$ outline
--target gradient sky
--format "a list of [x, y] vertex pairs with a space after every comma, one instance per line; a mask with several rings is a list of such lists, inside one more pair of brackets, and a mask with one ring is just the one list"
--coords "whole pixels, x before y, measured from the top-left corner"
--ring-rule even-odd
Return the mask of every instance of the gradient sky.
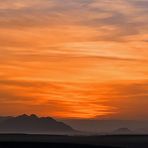
[[148, 18], [148, 0], [31, 0], [0, 0], [0, 115], [16, 115], [24, 113], [32, 114], [33, 113], [43, 116], [52, 116], [58, 118], [93, 118], [143, 119], [148, 118], [148, 112], [147, 108], [148, 104]]

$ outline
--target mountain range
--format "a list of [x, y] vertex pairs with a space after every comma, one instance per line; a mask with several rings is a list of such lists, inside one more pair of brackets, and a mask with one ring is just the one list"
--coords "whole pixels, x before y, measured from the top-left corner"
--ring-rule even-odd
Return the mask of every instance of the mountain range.
[[80, 135], [97, 135], [101, 134], [118, 135], [144, 134], [148, 134], [148, 122], [146, 121], [134, 121], [106, 120], [92, 120], [76, 121], [78, 120], [68, 121], [64, 120], [60, 121], [60, 122], [50, 117], [37, 117], [39, 116], [33, 114], [29, 115], [24, 114], [16, 117], [9, 116], [7, 117], [0, 117], [0, 133], [13, 133], [34, 134], [48, 134], [57, 135], [61, 134]]
[[25, 114], [15, 117], [0, 117], [0, 133], [27, 133], [33, 134], [31, 133], [38, 134], [73, 134], [78, 132], [71, 127], [62, 122], [59, 122], [54, 119], [50, 117], [39, 117], [35, 115], [31, 115], [29, 116]]

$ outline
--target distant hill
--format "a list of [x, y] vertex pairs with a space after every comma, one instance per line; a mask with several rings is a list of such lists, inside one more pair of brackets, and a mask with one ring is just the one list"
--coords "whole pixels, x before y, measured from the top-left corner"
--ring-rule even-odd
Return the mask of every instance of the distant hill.
[[112, 134], [121, 135], [125, 135], [134, 134], [130, 129], [126, 128], [120, 128], [116, 130], [111, 133]]
[[144, 136], [144, 134], [148, 135], [148, 128], [139, 128], [141, 129], [137, 129], [136, 132], [136, 133], [143, 134]]
[[78, 132], [76, 131], [71, 127], [67, 125], [62, 122], [59, 122], [50, 117], [43, 117], [39, 118], [39, 117], [35, 115], [31, 115], [29, 116], [24, 114], [16, 117], [2, 118], [1, 117], [0, 128], [0, 133], [30, 133], [47, 134], [70, 134]]

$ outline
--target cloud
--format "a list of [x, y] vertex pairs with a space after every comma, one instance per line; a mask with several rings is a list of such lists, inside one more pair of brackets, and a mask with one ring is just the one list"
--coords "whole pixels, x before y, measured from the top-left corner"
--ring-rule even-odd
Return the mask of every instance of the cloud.
[[[29, 113], [35, 113], [41, 115], [48, 115], [59, 118], [108, 118], [129, 119], [133, 118], [134, 119], [142, 119], [147, 118], [147, 113], [145, 109], [148, 102], [147, 98], [148, 96], [148, 85], [147, 81], [126, 81], [114, 82], [114, 84], [110, 83], [76, 83], [54, 82], [31, 81], [5, 80], [0, 80], [0, 107], [3, 108], [5, 107], [5, 110], [1, 109], [0, 113], [9, 114], [15, 114], [13, 115], [19, 114], [23, 111]], [[11, 110], [7, 109], [9, 106]], [[135, 116], [139, 114], [141, 116]]]
[[52, 7], [54, 6], [54, 2], [53, 1], [43, 0], [44, 1], [40, 0], [32, 1], [27, 0], [23, 1], [19, 0], [13, 0], [15, 1], [8, 0], [2, 1], [4, 0], [0, 0], [1, 5], [0, 8], [2, 10], [18, 10], [18, 11], [23, 9], [27, 9], [31, 8], [31, 10], [34, 6], [34, 9], [41, 7], [47, 8], [48, 7]]
[[[142, 83], [147, 83], [148, 68], [148, 62], [147, 58], [148, 54], [148, 47], [147, 40], [148, 34], [147, 7], [148, 3], [147, 0], [120, 0], [116, 1], [104, 0], [53, 0], [37, 0], [33, 1], [27, 0], [0, 0], [0, 79], [0, 93], [1, 105], [3, 114], [8, 114], [8, 110], [4, 111], [4, 107], [11, 108], [9, 112], [15, 114], [28, 110], [28, 112], [35, 112], [41, 114], [51, 113], [51, 115], [61, 117], [70, 117], [69, 111], [72, 117], [80, 117], [93, 118], [97, 116], [107, 115], [116, 113], [117, 116], [122, 114], [122, 118], [126, 116], [125, 109], [128, 103], [131, 108], [127, 106], [127, 111], [131, 112], [130, 116], [134, 116], [134, 112], [132, 113], [130, 109], [138, 107], [138, 98], [141, 98], [141, 105], [145, 106], [147, 96], [146, 89], [147, 86], [143, 87], [142, 84], [136, 84], [136, 82], [145, 81]], [[129, 82], [126, 85], [122, 82], [131, 80], [135, 83]], [[115, 87], [110, 84], [121, 82]], [[112, 91], [108, 94], [101, 95], [107, 91]], [[139, 114], [146, 116], [143, 111]], [[108, 100], [108, 103], [104, 102], [104, 98]], [[85, 104], [85, 106], [79, 106], [79, 104]], [[17, 105], [22, 106], [17, 109]], [[102, 87], [100, 84], [105, 83]], [[91, 83], [97, 83], [97, 85]]]
[[146, 79], [146, 81], [136, 82], [130, 82], [120, 85], [116, 85], [116, 86], [112, 88], [114, 88], [113, 99], [113, 104], [118, 108], [120, 108], [120, 112], [113, 117], [115, 118], [120, 118], [121, 116], [125, 119], [143, 119], [145, 120], [148, 116], [148, 114], [146, 110], [146, 105], [148, 102], [148, 83]]
[[[103, 100], [95, 100], [95, 95], [91, 94], [86, 96], [85, 93], [87, 91], [86, 87], [84, 90], [81, 86], [74, 84], [51, 82], [40, 82], [34, 81], [30, 82], [25, 81], [3, 80], [1, 80], [0, 91], [0, 103], [1, 101], [0, 107], [5, 106], [7, 109], [7, 106], [13, 106], [13, 110], [6, 110], [5, 114], [9, 114], [11, 111], [11, 114], [21, 112], [20, 108], [16, 108], [17, 105], [22, 106], [22, 108], [30, 108], [27, 112], [34, 112], [34, 109], [36, 109], [35, 113], [37, 113], [41, 115], [45, 115], [49, 114], [52, 116], [61, 118], [65, 117], [78, 118], [92, 118], [96, 116], [96, 114], [99, 116], [103, 116], [109, 114], [111, 114], [115, 111], [109, 110], [113, 108], [106, 105], [104, 105]], [[94, 99], [91, 98], [92, 95], [94, 96]], [[1, 113], [4, 112], [3, 109]], [[30, 107], [32, 106], [32, 110]], [[83, 106], [80, 105], [83, 104]]]
[[[87, 34], [91, 34], [89, 40], [110, 40], [117, 41], [126, 40], [128, 36], [141, 34], [142, 31], [147, 32], [147, 26], [148, 22], [146, 21], [147, 15], [146, 10], [147, 12], [147, 2], [145, 1], [120, 0], [117, 2], [107, 0], [105, 1], [95, 1], [97, 0], [89, 1], [90, 0], [84, 1], [71, 1], [66, 0], [62, 2], [58, 0], [50, 1], [44, 0], [42, 1], [38, 0], [31, 2], [27, 0], [23, 1], [17, 0], [12, 1], [9, 0], [5, 1], [0, 1], [2, 7], [0, 13], [1, 13], [0, 18], [0, 27], [3, 28], [20, 30], [24, 29], [30, 32], [30, 28], [34, 29], [35, 28], [51, 28], [51, 30], [57, 30], [57, 32], [61, 32], [63, 30], [62, 34], [68, 29], [70, 29], [68, 34], [78, 34], [76, 30], [80, 30], [84, 29]], [[36, 34], [40, 33], [41, 29], [39, 29], [34, 32]], [[76, 38], [79, 40], [87, 36], [82, 34], [81, 38]], [[60, 30], [56, 28], [59, 26]], [[84, 40], [87, 41], [86, 37]], [[73, 26], [78, 26], [74, 28]], [[75, 30], [76, 32], [72, 31]]]

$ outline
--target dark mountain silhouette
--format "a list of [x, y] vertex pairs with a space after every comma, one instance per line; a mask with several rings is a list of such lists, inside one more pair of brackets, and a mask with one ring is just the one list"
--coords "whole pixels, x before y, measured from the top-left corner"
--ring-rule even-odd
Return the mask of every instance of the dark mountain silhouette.
[[11, 116], [7, 116], [9, 117], [0, 117], [0, 123], [7, 119], [11, 118]]
[[35, 115], [30, 115], [30, 116], [23, 114], [25, 115], [23, 115], [16, 117], [11, 117], [4, 120], [0, 122], [0, 132], [3, 133], [30, 133], [53, 134], [65, 134], [76, 133], [76, 131], [74, 129], [67, 125], [62, 122], [59, 122], [50, 117], [43, 117], [39, 118], [39, 117]]
[[111, 134], [124, 135], [133, 134], [133, 133], [130, 129], [126, 128], [120, 128], [116, 130], [111, 133]]

